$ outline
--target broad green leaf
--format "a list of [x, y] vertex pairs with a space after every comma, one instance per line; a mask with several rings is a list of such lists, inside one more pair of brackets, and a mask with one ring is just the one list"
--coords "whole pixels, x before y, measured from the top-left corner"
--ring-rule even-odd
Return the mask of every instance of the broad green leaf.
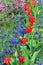
[[31, 62], [35, 62], [35, 60], [37, 56], [40, 51], [41, 50], [34, 52], [32, 57], [31, 58]]

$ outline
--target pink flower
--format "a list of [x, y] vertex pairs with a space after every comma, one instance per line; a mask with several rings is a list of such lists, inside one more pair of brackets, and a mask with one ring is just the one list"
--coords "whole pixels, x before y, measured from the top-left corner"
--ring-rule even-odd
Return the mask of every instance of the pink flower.
[[24, 0], [12, 0], [15, 4], [16, 5], [15, 8], [18, 8], [19, 7], [23, 9], [24, 7]]
[[24, 0], [20, 0], [23, 2], [24, 2]]
[[5, 5], [1, 3], [0, 4], [0, 10], [3, 10], [1, 11], [5, 10]]
[[11, 0], [15, 3], [25, 2], [24, 1], [24, 0]]

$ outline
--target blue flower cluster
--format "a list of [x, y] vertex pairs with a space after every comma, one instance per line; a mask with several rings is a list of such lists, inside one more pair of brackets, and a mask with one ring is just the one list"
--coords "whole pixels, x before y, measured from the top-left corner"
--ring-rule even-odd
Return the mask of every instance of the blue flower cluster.
[[[0, 62], [2, 64], [3, 59], [5, 56], [15, 52], [15, 49], [14, 49], [16, 45], [16, 43], [20, 47], [20, 44], [19, 44], [20, 42], [19, 36], [21, 36], [21, 37], [24, 36], [24, 34], [28, 33], [25, 31], [25, 26], [22, 25], [23, 22], [24, 22], [24, 16], [21, 16], [21, 17], [20, 16], [14, 16], [14, 21], [16, 23], [18, 22], [18, 24], [15, 25], [14, 23], [13, 25], [12, 28], [9, 28], [9, 29], [5, 28], [5, 30], [3, 30], [3, 33], [2, 30], [0, 30], [0, 47], [2, 47], [0, 48], [1, 49], [1, 52], [0, 52]], [[20, 11], [20, 14], [24, 15], [23, 11]], [[6, 65], [6, 64], [3, 64], [3, 65]], [[18, 55], [19, 56], [20, 54]], [[10, 23], [11, 24], [11, 23]], [[2, 49], [1, 48], [2, 48]]]

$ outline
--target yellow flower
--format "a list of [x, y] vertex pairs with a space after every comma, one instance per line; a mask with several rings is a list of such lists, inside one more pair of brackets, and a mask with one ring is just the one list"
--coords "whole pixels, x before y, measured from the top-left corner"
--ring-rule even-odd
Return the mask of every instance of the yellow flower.
[[14, 57], [16, 57], [18, 53], [17, 52], [16, 50], [14, 54], [13, 53]]
[[33, 28], [32, 32], [34, 32], [36, 30]]

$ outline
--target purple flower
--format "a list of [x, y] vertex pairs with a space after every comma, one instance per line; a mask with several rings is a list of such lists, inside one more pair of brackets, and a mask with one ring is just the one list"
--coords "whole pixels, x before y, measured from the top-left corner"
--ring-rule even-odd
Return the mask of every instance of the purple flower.
[[23, 33], [19, 33], [21, 34], [19, 35], [23, 37], [25, 35]]
[[19, 24], [16, 24], [17, 29], [18, 28], [22, 27], [23, 29], [23, 25]]
[[24, 16], [21, 16], [20, 18], [20, 22], [26, 22], [24, 20]]
[[21, 56], [21, 53], [19, 53], [17, 57]]
[[4, 53], [10, 54], [8, 53], [10, 53], [10, 49], [4, 49]]
[[5, 33], [3, 33], [2, 38], [3, 38], [8, 34]]
[[6, 53], [1, 52], [3, 53], [0, 54], [1, 58], [4, 58], [5, 54]]
[[20, 20], [24, 19], [24, 16], [22, 16], [21, 15]]
[[35, 34], [39, 34], [39, 32], [40, 31], [36, 30]]
[[27, 33], [24, 27], [25, 26], [23, 26], [20, 24], [16, 24], [16, 26], [18, 29], [20, 36], [25, 36], [23, 35]]
[[42, 36], [41, 34], [38, 34], [38, 35], [39, 40]]
[[9, 38], [9, 40], [8, 41], [12, 43], [16, 43], [17, 39], [16, 41], [16, 38]]
[[10, 46], [12, 47], [16, 47], [14, 46], [19, 43], [19, 42], [20, 41], [15, 38], [9, 38], [8, 42], [10, 42]]
[[[23, 9], [24, 9], [24, 1], [19, 1], [17, 0], [16, 3], [16, 4], [15, 8], [19, 8], [19, 7]], [[15, 1], [14, 0], [14, 2], [15, 2]]]
[[42, 62], [38, 62], [38, 65], [42, 65]]
[[19, 28], [20, 33], [25, 34], [27, 33], [25, 29], [23, 28]]
[[24, 15], [24, 12], [22, 11], [20, 11], [20, 14]]
[[2, 62], [2, 58], [0, 58], [0, 64]]
[[10, 42], [10, 46], [13, 47], [16, 45], [12, 43], [11, 44]]
[[14, 20], [17, 21], [19, 17], [18, 16], [14, 16]]
[[19, 32], [16, 30], [13, 31], [13, 32], [15, 36], [18, 36]]
[[19, 32], [21, 32], [25, 29], [24, 28], [21, 24], [16, 24], [16, 28], [17, 27]]

